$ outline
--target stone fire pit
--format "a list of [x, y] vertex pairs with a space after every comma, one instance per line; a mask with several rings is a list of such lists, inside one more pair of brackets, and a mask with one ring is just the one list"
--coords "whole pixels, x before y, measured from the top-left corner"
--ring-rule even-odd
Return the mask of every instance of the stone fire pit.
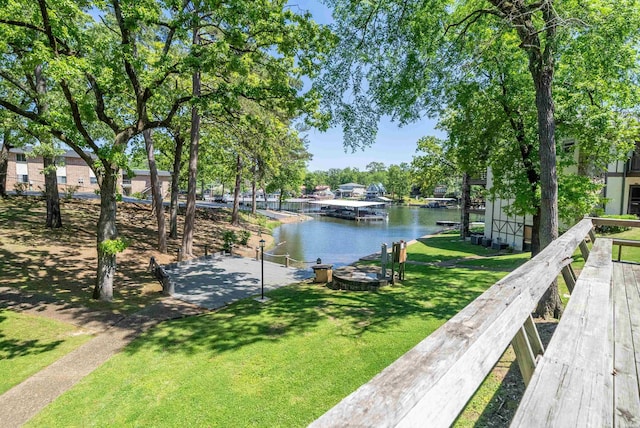
[[387, 285], [389, 278], [380, 278], [381, 269], [377, 266], [347, 266], [338, 268], [333, 271], [333, 281], [327, 285], [332, 289], [339, 289], [355, 291], [377, 291], [380, 286]]

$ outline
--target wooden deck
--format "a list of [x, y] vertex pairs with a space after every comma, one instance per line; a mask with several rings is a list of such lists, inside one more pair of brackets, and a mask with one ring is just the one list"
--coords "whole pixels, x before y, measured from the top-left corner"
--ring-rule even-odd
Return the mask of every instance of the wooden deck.
[[590, 256], [590, 264], [581, 275], [561, 322], [531, 380], [512, 423], [513, 427], [563, 426], [590, 427], [640, 427], [640, 401], [638, 372], [640, 368], [640, 264], [611, 263], [611, 240], [599, 238], [596, 243], [601, 245], [602, 252], [594, 247]]
[[[640, 265], [614, 261], [613, 246], [619, 242], [605, 238], [595, 239], [591, 226], [612, 220], [584, 219], [530, 261], [505, 277], [436, 331], [313, 423], [312, 427], [377, 426], [414, 426], [447, 427], [453, 422], [510, 342], [513, 346], [527, 387], [511, 426], [520, 427], [640, 427]], [[544, 350], [529, 315], [549, 283], [561, 273], [567, 282], [571, 297], [549, 346]], [[573, 253], [578, 247], [588, 261], [577, 279], [571, 267]], [[590, 251], [585, 241], [586, 235], [594, 243]], [[640, 221], [630, 222], [630, 227], [640, 227]]]

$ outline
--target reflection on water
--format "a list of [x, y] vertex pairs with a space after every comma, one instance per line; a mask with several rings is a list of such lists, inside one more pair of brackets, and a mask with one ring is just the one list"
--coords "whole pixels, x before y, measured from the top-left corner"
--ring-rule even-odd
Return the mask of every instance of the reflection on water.
[[434, 223], [438, 220], [460, 221], [460, 210], [452, 209], [430, 209], [415, 207], [388, 207], [389, 221], [358, 222], [319, 216], [315, 216], [313, 220], [299, 223], [283, 224], [274, 230], [274, 239], [279, 245], [268, 253], [284, 255], [289, 254], [293, 259], [308, 262], [321, 258], [324, 263], [329, 263], [339, 266], [350, 264], [362, 257], [379, 251], [381, 243], [387, 243], [390, 248], [392, 242], [403, 240], [408, 241], [443, 229]]

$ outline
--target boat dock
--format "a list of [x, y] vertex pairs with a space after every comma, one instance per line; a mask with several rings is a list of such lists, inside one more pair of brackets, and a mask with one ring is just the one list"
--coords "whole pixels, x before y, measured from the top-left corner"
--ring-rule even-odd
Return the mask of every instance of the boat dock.
[[321, 205], [320, 215], [342, 219], [358, 221], [386, 221], [388, 218], [388, 212], [382, 211], [386, 204], [379, 202], [356, 201], [350, 200], [323, 200], [319, 201], [311, 201], [310, 204]]

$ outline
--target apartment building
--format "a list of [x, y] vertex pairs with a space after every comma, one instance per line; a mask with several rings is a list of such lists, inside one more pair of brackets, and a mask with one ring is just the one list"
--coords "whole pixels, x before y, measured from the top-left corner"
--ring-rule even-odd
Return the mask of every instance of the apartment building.
[[[45, 184], [43, 172], [44, 164], [42, 156], [32, 154], [30, 147], [9, 149], [6, 185], [7, 190], [11, 190], [19, 186], [28, 191], [37, 191], [44, 190]], [[56, 172], [59, 190], [63, 192], [72, 189], [77, 193], [95, 193], [99, 188], [97, 179], [92, 170], [80, 156], [72, 150], [69, 150], [59, 156], [56, 162], [58, 166]], [[147, 196], [151, 190], [150, 174], [149, 170], [134, 170], [130, 177], [125, 170], [118, 180], [118, 185], [124, 195], [141, 194]], [[167, 171], [159, 171], [158, 175], [161, 183], [163, 196], [168, 196], [170, 191], [171, 173]]]

